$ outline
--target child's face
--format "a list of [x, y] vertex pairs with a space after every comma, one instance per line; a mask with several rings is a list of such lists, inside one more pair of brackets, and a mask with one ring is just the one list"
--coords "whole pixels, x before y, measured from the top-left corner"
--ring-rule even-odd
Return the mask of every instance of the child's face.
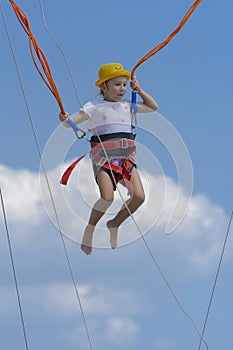
[[104, 98], [106, 101], [113, 102], [117, 102], [121, 100], [124, 96], [126, 92], [127, 88], [127, 78], [123, 76], [119, 76], [121, 77], [118, 77], [111, 79], [104, 84], [103, 88]]

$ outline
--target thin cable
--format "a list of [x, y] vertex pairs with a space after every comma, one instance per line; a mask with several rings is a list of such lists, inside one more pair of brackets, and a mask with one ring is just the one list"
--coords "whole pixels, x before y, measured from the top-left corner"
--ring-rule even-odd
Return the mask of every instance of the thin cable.
[[65, 240], [62, 233], [60, 222], [56, 208], [51, 188], [47, 174], [46, 168], [42, 158], [42, 154], [39, 143], [31, 112], [25, 90], [24, 86], [19, 67], [17, 61], [11, 38], [5, 17], [1, 3], [0, 2], [1, 13], [3, 18], [4, 24], [7, 34], [10, 47], [14, 61], [15, 66], [20, 84], [21, 89], [26, 107], [30, 123], [33, 133], [36, 145], [40, 160], [43, 170], [50, 198], [54, 212], [63, 247], [68, 266], [71, 278], [74, 286], [77, 299], [81, 313], [89, 344], [91, 350], [95, 349], [94, 348], [91, 339], [84, 311], [78, 289], [75, 279], [74, 274], [71, 263], [69, 258], [68, 251], [66, 245]]
[[[166, 276], [149, 246], [145, 239], [141, 230], [137, 223], [126, 202], [123, 197], [118, 185], [116, 183], [112, 170], [110, 165], [110, 170], [115, 186], [123, 204], [127, 210], [135, 226], [144, 242], [145, 246], [149, 253], [161, 276], [171, 293], [180, 309], [184, 314], [191, 322], [195, 330], [206, 346], [206, 349], [208, 350], [208, 346], [206, 342], [202, 337], [200, 332], [194, 321], [182, 305], [173, 289], [170, 284]], [[68, 69], [74, 88], [79, 104], [85, 113], [85, 111], [79, 98], [78, 92], [74, 78], [67, 59], [65, 54], [63, 50], [49, 30], [45, 18], [42, 2], [42, 0], [39, 1], [41, 8], [42, 16], [44, 25], [50, 36], [60, 51]], [[100, 137], [96, 131], [96, 135], [100, 143], [106, 158], [109, 165], [110, 161], [103, 143]], [[91, 126], [93, 125], [90, 117], [89, 122]], [[93, 127], [94, 131], [96, 129]]]
[[231, 226], [233, 216], [233, 212], [232, 210], [231, 214], [227, 229], [223, 246], [221, 253], [220, 259], [217, 270], [213, 286], [209, 302], [205, 319], [202, 331], [202, 336], [199, 345], [198, 350], [200, 350], [202, 344], [202, 340], [204, 336], [206, 326], [212, 303], [214, 295], [220, 270], [222, 263], [223, 258], [227, 242]]
[[50, 37], [57, 47], [64, 60], [65, 63], [70, 76], [75, 93], [76, 96], [79, 104], [81, 108], [83, 108], [79, 95], [78, 91], [73, 74], [68, 61], [66, 57], [62, 48], [58, 42], [49, 29], [46, 20], [43, 5], [41, 0], [39, 0], [40, 8], [41, 8], [42, 20], [45, 28]]
[[20, 292], [17, 277], [14, 260], [12, 247], [11, 243], [9, 230], [8, 227], [7, 218], [5, 206], [2, 191], [0, 187], [0, 192], [2, 211], [4, 219], [5, 227], [5, 228], [7, 236], [8, 247], [11, 261], [11, 264], [13, 272], [14, 280], [16, 291], [18, 304], [19, 308], [21, 323], [23, 332], [25, 347], [28, 350], [29, 348], [27, 336], [27, 333], [24, 319], [23, 310], [21, 302]]
[[[166, 276], [161, 268], [159, 263], [158, 263], [157, 259], [152, 251], [149, 246], [145, 238], [141, 233], [140, 229], [138, 228], [141, 235], [141, 237], [145, 245], [148, 252], [157, 268], [161, 276], [168, 288], [170, 292], [174, 298], [178, 306], [183, 313], [189, 320], [192, 324], [195, 330], [199, 336], [201, 340], [202, 343], [203, 341], [205, 345], [207, 350], [208, 350], [208, 345], [193, 319], [185, 309], [181, 303], [179, 299], [173, 289]], [[134, 218], [134, 221], [137, 227], [139, 226], [137, 224]]]

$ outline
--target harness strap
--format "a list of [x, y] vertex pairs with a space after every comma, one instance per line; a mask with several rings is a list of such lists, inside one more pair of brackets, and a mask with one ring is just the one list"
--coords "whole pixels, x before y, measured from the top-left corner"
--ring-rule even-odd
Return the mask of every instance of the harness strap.
[[[130, 173], [132, 168], [135, 163], [135, 159], [133, 155], [136, 148], [134, 140], [126, 139], [121, 139], [119, 140], [106, 141], [102, 143], [104, 144], [96, 143], [91, 141], [91, 146], [92, 148], [90, 153], [91, 155], [92, 161], [99, 165], [104, 167], [107, 169], [111, 169], [114, 173], [114, 177], [117, 183], [123, 178], [129, 191], [129, 184], [126, 182], [130, 180]], [[118, 166], [114, 164], [109, 163], [109, 161], [101, 154], [103, 150], [103, 144], [105, 150], [115, 150], [120, 149], [124, 151], [123, 154], [124, 159], [121, 166]], [[74, 161], [66, 170], [62, 176], [60, 182], [62, 185], [66, 185], [72, 172], [77, 165], [88, 153], [86, 153]], [[113, 155], [112, 159], [118, 157]]]
[[[105, 150], [115, 149], [119, 148], [120, 149], [124, 149], [135, 146], [135, 141], [132, 139], [120, 138], [122, 139], [109, 141], [105, 141], [103, 142]], [[103, 150], [103, 147], [101, 143], [97, 142], [98, 143], [91, 141], [92, 152], [98, 152], [99, 150]]]
[[[122, 158], [126, 159], [130, 157], [135, 160], [133, 156], [134, 153], [136, 148], [134, 140], [126, 139], [119, 139], [121, 140], [104, 141], [103, 144], [99, 143], [91, 143], [92, 148], [90, 153], [90, 157], [91, 157], [93, 162], [97, 165], [103, 166], [110, 158], [110, 160], [114, 158]], [[104, 148], [103, 150], [103, 147], [104, 144]]]
[[[109, 163], [107, 162], [102, 166], [107, 169], [112, 170], [116, 185], [120, 180], [124, 180], [129, 195], [131, 193], [130, 182], [132, 167], [133, 169], [134, 164], [131, 160], [125, 159], [121, 165], [122, 166], [118, 166], [112, 163]], [[114, 189], [115, 191], [115, 187], [114, 185]]]

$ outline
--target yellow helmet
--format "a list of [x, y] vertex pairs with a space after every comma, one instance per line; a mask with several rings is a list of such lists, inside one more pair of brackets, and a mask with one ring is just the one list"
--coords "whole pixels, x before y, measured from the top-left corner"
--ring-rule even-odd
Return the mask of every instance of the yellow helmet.
[[124, 76], [128, 79], [130, 79], [131, 75], [130, 72], [126, 71], [121, 64], [117, 63], [108, 63], [110, 64], [105, 64], [101, 65], [100, 70], [99, 68], [98, 74], [99, 78], [95, 83], [96, 86], [100, 87], [102, 83], [103, 83], [106, 81], [119, 76]]

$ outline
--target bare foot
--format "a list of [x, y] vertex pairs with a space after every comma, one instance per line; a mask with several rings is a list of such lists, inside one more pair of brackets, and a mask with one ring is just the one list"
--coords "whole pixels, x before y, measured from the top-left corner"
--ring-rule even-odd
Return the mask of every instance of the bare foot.
[[110, 244], [113, 250], [114, 249], [118, 246], [118, 239], [117, 241], [118, 235], [118, 228], [120, 227], [115, 227], [115, 226], [111, 220], [107, 222], [106, 225], [110, 233]]
[[85, 228], [84, 234], [82, 239], [81, 250], [87, 255], [91, 255], [92, 253], [92, 242], [94, 227], [90, 225], [87, 225], [86, 230]]

